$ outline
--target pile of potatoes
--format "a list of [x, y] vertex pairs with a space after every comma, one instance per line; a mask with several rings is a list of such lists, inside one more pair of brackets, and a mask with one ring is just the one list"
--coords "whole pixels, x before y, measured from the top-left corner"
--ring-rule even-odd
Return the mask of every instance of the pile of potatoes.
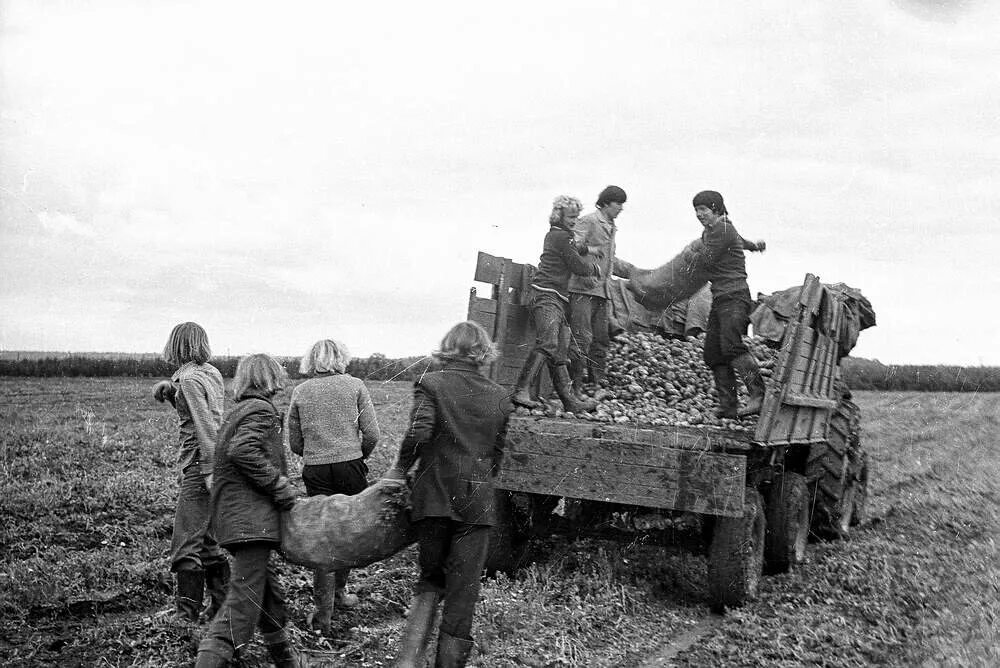
[[[598, 408], [591, 413], [575, 414], [563, 412], [557, 400], [549, 401], [546, 408], [519, 412], [552, 417], [568, 417], [596, 421], [653, 426], [676, 425], [701, 425], [722, 427], [734, 430], [752, 430], [756, 424], [756, 415], [740, 420], [719, 419], [715, 414], [717, 404], [712, 373], [706, 366], [702, 356], [704, 335], [682, 339], [669, 339], [650, 331], [617, 335], [610, 348], [606, 376], [603, 387], [588, 388], [588, 393], [598, 401]], [[745, 342], [758, 361], [766, 381], [770, 377], [778, 353], [762, 339], [746, 337]], [[746, 401], [745, 387], [739, 382], [741, 404]]]

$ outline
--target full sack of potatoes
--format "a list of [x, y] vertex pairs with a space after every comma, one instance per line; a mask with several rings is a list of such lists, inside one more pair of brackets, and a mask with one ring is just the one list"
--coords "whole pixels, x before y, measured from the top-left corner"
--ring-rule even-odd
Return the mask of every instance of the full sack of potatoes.
[[314, 496], [298, 500], [290, 511], [282, 514], [281, 539], [281, 550], [287, 560], [310, 568], [335, 569], [362, 567], [393, 555], [415, 541], [408, 514], [409, 492], [405, 484], [398, 481], [382, 479], [355, 496], [340, 495]]
[[628, 286], [636, 295], [643, 306], [651, 310], [666, 308], [697, 293], [709, 280], [700, 260], [704, 245], [699, 238], [689, 244], [674, 258], [660, 267], [650, 270], [636, 270], [630, 278]]

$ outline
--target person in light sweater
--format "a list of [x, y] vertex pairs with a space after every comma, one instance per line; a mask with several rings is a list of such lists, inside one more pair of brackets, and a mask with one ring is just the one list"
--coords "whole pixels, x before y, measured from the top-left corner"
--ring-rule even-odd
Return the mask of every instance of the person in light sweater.
[[[293, 389], [287, 416], [287, 431], [290, 450], [303, 458], [304, 466], [302, 476], [308, 495], [357, 494], [367, 487], [368, 468], [365, 461], [375, 448], [380, 438], [380, 431], [370, 395], [363, 381], [345, 373], [351, 357], [344, 343], [329, 339], [316, 341], [300, 362], [300, 373], [312, 377]], [[334, 606], [352, 607], [358, 603], [357, 596], [346, 591], [346, 584], [349, 571], [345, 569], [332, 572], [317, 570], [314, 575], [314, 610], [310, 623], [324, 634], [328, 634]]]

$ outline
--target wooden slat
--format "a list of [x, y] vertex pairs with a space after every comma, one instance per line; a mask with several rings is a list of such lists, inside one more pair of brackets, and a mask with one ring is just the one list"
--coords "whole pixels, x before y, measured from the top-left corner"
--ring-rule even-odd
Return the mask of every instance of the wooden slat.
[[570, 436], [518, 432], [508, 435], [504, 469], [498, 482], [500, 488], [570, 497], [729, 516], [741, 516], [746, 472], [746, 457], [738, 455], [682, 450], [655, 445]]
[[837, 404], [836, 400], [814, 395], [790, 391], [785, 396], [783, 403], [787, 405], [825, 409], [829, 410], [835, 408]]
[[474, 278], [475, 281], [496, 285], [498, 283], [503, 269], [505, 259], [482, 252], [478, 252], [477, 263]]

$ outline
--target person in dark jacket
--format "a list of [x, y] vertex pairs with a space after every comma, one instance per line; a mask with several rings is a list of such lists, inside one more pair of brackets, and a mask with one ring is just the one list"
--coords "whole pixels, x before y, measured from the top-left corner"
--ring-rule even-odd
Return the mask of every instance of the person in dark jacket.
[[412, 478], [411, 517], [418, 537], [420, 574], [396, 666], [421, 666], [440, 598], [444, 598], [435, 665], [439, 667], [464, 667], [472, 648], [471, 630], [491, 528], [496, 523], [494, 483], [502, 464], [504, 442], [511, 407], [506, 389], [482, 375], [479, 368], [495, 359], [494, 345], [481, 325], [468, 321], [457, 324], [445, 336], [435, 357], [444, 363], [444, 369], [425, 374], [415, 383], [410, 425], [403, 440], [396, 463], [386, 478], [404, 479], [416, 462]]
[[[704, 347], [704, 361], [713, 373], [719, 405], [718, 416], [725, 418], [734, 418], [760, 413], [765, 391], [765, 386], [755, 359], [743, 342], [747, 330], [752, 302], [747, 281], [744, 250], [761, 251], [765, 249], [764, 241], [748, 242], [738, 233], [730, 220], [721, 194], [715, 191], [701, 191], [692, 199], [696, 216], [703, 227], [702, 241], [704, 246], [701, 259], [711, 282], [712, 303], [709, 316]], [[740, 374], [750, 394], [746, 407], [738, 409], [736, 373]]]
[[534, 348], [530, 351], [517, 381], [512, 403], [529, 408], [537, 408], [539, 404], [531, 395], [531, 388], [545, 365], [548, 369], [555, 389], [566, 411], [577, 413], [594, 410], [596, 403], [590, 399], [581, 400], [572, 392], [570, 376], [568, 371], [569, 325], [569, 299], [568, 286], [571, 275], [600, 276], [601, 270], [596, 258], [588, 255], [586, 245], [579, 248], [574, 244], [573, 228], [583, 206], [578, 199], [566, 195], [555, 198], [549, 220], [550, 228], [543, 241], [543, 250], [531, 284], [531, 315], [536, 337]]
[[287, 621], [284, 592], [270, 559], [272, 551], [280, 545], [280, 512], [291, 509], [295, 502], [295, 494], [288, 480], [282, 432], [282, 419], [271, 399], [284, 385], [285, 371], [272, 357], [261, 353], [241, 358], [235, 373], [232, 391], [237, 402], [227, 416], [220, 431], [216, 453], [212, 497], [212, 520], [219, 543], [233, 556], [232, 573], [228, 595], [199, 645], [196, 668], [214, 668], [227, 665], [234, 653], [252, 639], [255, 627], [259, 627], [274, 663], [281, 668], [292, 668], [302, 664], [290, 645], [285, 628]]
[[153, 387], [153, 397], [160, 402], [169, 402], [176, 410], [180, 421], [179, 432], [178, 467], [180, 471], [180, 487], [174, 519], [171, 546], [171, 569], [175, 575], [175, 598], [176, 618], [185, 622], [196, 623], [201, 615], [205, 589], [209, 591], [211, 602], [204, 614], [211, 620], [224, 599], [230, 574], [228, 561], [217, 542], [210, 527], [210, 501], [216, 437], [222, 417], [224, 402], [224, 386], [221, 374], [210, 362], [211, 351], [206, 331], [198, 323], [184, 322], [173, 327], [163, 352], [165, 362], [179, 367], [169, 381], [160, 381]]

